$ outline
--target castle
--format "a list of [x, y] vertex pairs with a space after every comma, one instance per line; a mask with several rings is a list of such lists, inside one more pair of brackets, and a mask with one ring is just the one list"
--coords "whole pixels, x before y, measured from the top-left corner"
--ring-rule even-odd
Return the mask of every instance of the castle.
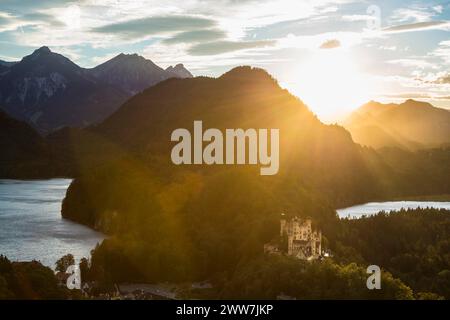
[[321, 242], [321, 231], [312, 229], [312, 219], [302, 219], [298, 217], [294, 217], [288, 220], [283, 216], [280, 221], [280, 233], [281, 243], [284, 244], [284, 248], [280, 248], [280, 245], [266, 244], [264, 248], [267, 253], [281, 253], [282, 250], [288, 255], [305, 260], [312, 260], [320, 258], [322, 253]]

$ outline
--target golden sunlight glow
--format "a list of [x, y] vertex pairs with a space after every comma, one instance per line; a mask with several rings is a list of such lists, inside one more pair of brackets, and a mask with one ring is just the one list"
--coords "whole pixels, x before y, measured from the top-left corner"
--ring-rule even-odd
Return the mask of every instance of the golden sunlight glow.
[[357, 65], [349, 52], [345, 50], [337, 49], [331, 50], [319, 50], [313, 54], [310, 59], [305, 60], [299, 63], [297, 67], [292, 71], [291, 77], [292, 81], [286, 84], [287, 89], [302, 99], [319, 118], [325, 122], [334, 122], [340, 119], [352, 110], [370, 100], [369, 88], [370, 86], [368, 79], [358, 70]]

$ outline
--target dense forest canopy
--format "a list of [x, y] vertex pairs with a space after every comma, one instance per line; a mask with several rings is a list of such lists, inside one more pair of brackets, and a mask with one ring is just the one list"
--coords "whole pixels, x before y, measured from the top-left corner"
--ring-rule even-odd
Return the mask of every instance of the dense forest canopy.
[[382, 212], [376, 215], [359, 219], [344, 219], [340, 221], [338, 233], [330, 233], [328, 240], [331, 248], [335, 254], [337, 260], [344, 263], [355, 262], [376, 264], [385, 268], [417, 292], [433, 292], [450, 299], [450, 210], [426, 209], [416, 209], [414, 210], [403, 210], [399, 212], [389, 214]]

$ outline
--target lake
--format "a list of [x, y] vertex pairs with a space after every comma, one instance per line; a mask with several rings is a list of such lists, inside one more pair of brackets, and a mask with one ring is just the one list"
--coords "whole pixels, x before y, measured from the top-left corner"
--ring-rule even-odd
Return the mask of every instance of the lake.
[[37, 260], [45, 265], [53, 268], [56, 261], [62, 256], [69, 253], [73, 254], [78, 261], [82, 257], [89, 257], [92, 249], [106, 237], [104, 235], [82, 225], [72, 222], [61, 217], [61, 204], [71, 180], [67, 179], [57, 179], [33, 181], [0, 180], [0, 254], [5, 255], [12, 261], [24, 261]]
[[336, 210], [340, 218], [344, 218], [349, 216], [352, 218], [357, 218], [363, 215], [372, 215], [382, 211], [390, 212], [391, 211], [399, 211], [402, 209], [428, 208], [426, 207], [447, 209], [450, 210], [450, 202], [430, 201], [387, 201], [385, 202], [372, 202], [360, 205], [356, 205], [351, 207], [339, 209]]

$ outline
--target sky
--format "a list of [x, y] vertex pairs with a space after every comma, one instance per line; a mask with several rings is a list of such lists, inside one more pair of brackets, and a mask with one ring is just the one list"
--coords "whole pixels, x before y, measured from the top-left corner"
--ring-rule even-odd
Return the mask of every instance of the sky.
[[367, 101], [400, 102], [410, 98], [430, 102], [435, 106], [450, 108], [450, 1], [414, 1], [392, 0], [379, 1], [325, 0], [185, 0], [181, 1], [95, 0], [72, 1], [68, 0], [0, 0], [0, 60], [15, 61], [44, 45], [66, 56], [82, 67], [93, 67], [121, 53], [137, 53], [153, 61], [162, 67], [182, 63], [195, 75], [219, 76], [235, 66], [248, 65], [264, 68], [276, 78], [280, 84], [305, 102], [324, 122], [333, 122]]

